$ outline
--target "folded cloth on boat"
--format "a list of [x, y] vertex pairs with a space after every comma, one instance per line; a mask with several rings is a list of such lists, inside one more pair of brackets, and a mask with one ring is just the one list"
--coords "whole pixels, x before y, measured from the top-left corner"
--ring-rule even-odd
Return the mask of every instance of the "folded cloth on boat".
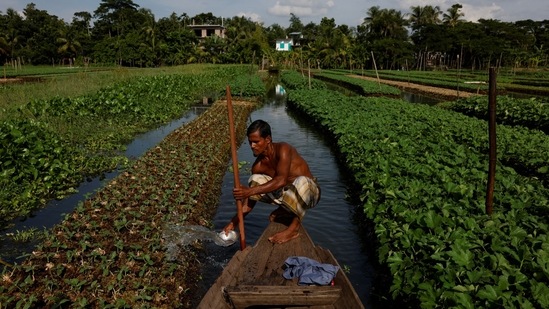
[[[278, 190], [265, 194], [251, 196], [250, 199], [271, 204], [281, 205], [288, 211], [298, 216], [300, 220], [302, 219], [305, 214], [306, 210], [314, 207], [319, 202], [321, 193], [320, 188], [315, 178], [311, 178], [304, 176], [299, 176], [291, 183]], [[262, 174], [254, 174], [250, 176], [248, 183], [250, 187], [252, 187], [266, 183], [272, 179], [270, 176]]]
[[313, 259], [301, 256], [292, 256], [287, 258], [284, 265], [285, 269], [283, 275], [284, 279], [292, 279], [298, 277], [299, 279], [298, 285], [329, 285], [339, 270], [339, 267], [331, 264], [323, 264]]

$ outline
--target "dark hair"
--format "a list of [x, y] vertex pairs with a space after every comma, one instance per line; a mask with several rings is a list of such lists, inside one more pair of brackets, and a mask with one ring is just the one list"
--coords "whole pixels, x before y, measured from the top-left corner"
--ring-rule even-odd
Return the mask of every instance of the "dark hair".
[[247, 130], [247, 136], [257, 131], [259, 131], [260, 135], [262, 138], [266, 138], [267, 136], [271, 136], [271, 129], [270, 125], [266, 122], [262, 120], [256, 120], [250, 124]]

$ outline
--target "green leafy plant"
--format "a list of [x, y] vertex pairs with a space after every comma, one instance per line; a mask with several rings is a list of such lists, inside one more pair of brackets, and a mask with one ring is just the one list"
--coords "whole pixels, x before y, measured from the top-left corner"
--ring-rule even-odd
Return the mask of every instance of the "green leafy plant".
[[[425, 308], [465, 307], [470, 308], [489, 308], [544, 307], [548, 305], [541, 293], [549, 286], [545, 249], [549, 228], [546, 215], [549, 210], [549, 191], [539, 180], [520, 176], [503, 161], [498, 162], [494, 202], [496, 208], [493, 217], [484, 214], [484, 205], [488, 160], [485, 154], [487, 137], [486, 122], [435, 107], [414, 105], [398, 100], [377, 98], [348, 97], [334, 92], [317, 90], [298, 90], [289, 92], [289, 104], [309, 115], [314, 122], [333, 135], [348, 167], [354, 175], [365, 215], [375, 223], [375, 234], [379, 243], [377, 250], [380, 264], [387, 265], [392, 277], [389, 293], [395, 298], [418, 302]], [[520, 129], [506, 128], [498, 132], [504, 158], [507, 150], [524, 148], [535, 160], [538, 132]]]

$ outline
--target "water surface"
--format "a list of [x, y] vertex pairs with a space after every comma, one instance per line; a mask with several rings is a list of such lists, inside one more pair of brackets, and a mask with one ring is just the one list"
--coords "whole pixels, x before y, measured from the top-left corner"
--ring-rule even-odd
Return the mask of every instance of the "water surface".
[[[304, 120], [288, 112], [283, 100], [278, 97], [270, 97], [263, 108], [252, 113], [250, 121], [262, 119], [271, 124], [273, 141], [283, 141], [292, 144], [308, 162], [313, 175], [317, 178], [322, 191], [322, 196], [318, 205], [306, 213], [303, 224], [314, 242], [321, 247], [329, 249], [341, 265], [351, 271], [347, 275], [364, 304], [369, 303], [369, 292], [374, 274], [373, 269], [368, 259], [357, 231], [357, 227], [353, 224], [354, 206], [346, 200], [347, 189], [345, 176], [338, 165], [336, 157], [329, 142], [313, 128], [306, 124]], [[245, 219], [246, 243], [252, 246], [269, 223], [268, 216], [276, 207], [259, 202], [254, 209]], [[232, 196], [232, 189], [234, 185], [233, 173], [228, 172], [225, 176], [222, 189], [221, 202], [214, 220], [216, 230], [221, 230], [230, 220], [236, 211], [236, 204]], [[213, 259], [220, 261], [218, 269], [210, 269], [205, 277], [204, 285], [209, 286], [220, 273], [222, 267], [239, 248], [238, 243], [229, 249], [225, 249], [224, 253], [219, 250], [212, 250]], [[246, 139], [238, 150], [238, 160], [250, 162], [240, 173], [240, 182], [245, 185], [250, 174], [249, 170], [254, 159]]]

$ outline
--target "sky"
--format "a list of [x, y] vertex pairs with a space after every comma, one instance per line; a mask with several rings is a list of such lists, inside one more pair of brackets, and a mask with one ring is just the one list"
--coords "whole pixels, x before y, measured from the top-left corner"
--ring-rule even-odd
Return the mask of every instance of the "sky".
[[[215, 16], [228, 18], [236, 16], [243, 16], [262, 23], [266, 27], [276, 23], [284, 27], [289, 27], [290, 12], [294, 14], [305, 24], [312, 22], [318, 25], [323, 17], [334, 18], [336, 25], [344, 24], [354, 28], [360, 24], [367, 15], [368, 9], [374, 6], [378, 6], [382, 9], [394, 9], [400, 11], [404, 14], [410, 13], [410, 6], [423, 6], [427, 5], [438, 6], [444, 12], [454, 4], [458, 3], [463, 6], [464, 19], [471, 21], [476, 21], [481, 18], [488, 19], [495, 19], [506, 22], [530, 19], [537, 21], [549, 19], [549, 0], [397, 0], [192, 0], [132, 0], [141, 8], [146, 8], [151, 10], [157, 20], [170, 15], [174, 12], [178, 15], [185, 13], [191, 17], [201, 13], [211, 13]], [[75, 12], [87, 11], [92, 14], [99, 6], [101, 0], [0, 0], [0, 11], [3, 15], [9, 7], [21, 13], [28, 3], [34, 3], [37, 9], [42, 10], [70, 22]]]

